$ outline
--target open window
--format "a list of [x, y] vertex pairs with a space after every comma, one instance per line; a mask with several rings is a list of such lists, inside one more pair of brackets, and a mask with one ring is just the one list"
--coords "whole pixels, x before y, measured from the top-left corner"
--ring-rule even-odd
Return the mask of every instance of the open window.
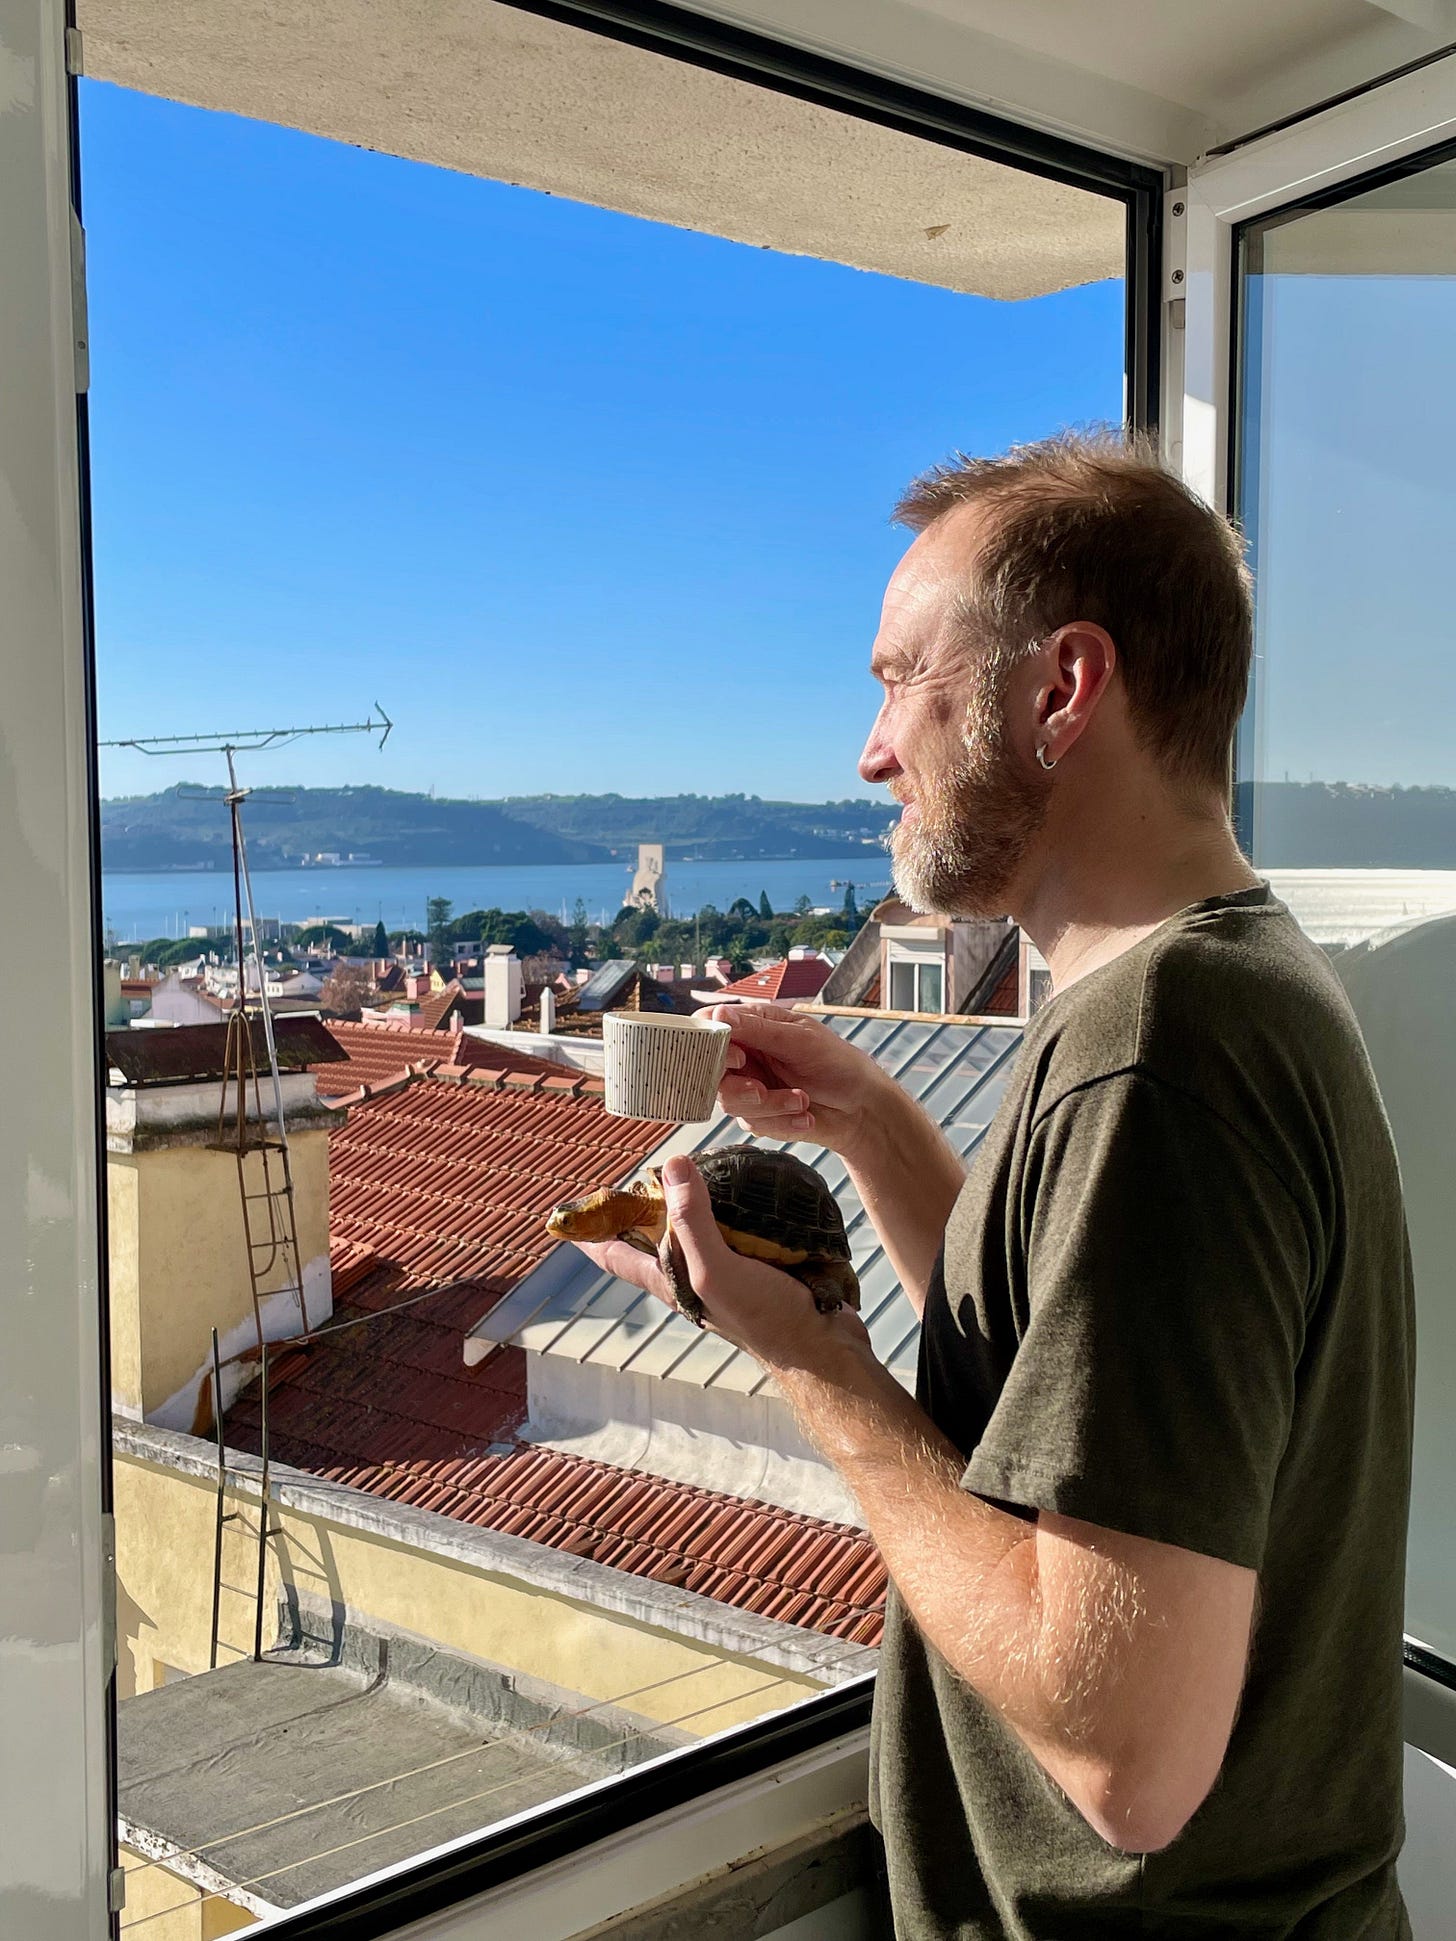
[[[874, 703], [864, 665], [879, 587], [901, 543], [884, 522], [907, 477], [950, 451], [1136, 412], [1154, 390], [1146, 267], [1160, 209], [1155, 174], [695, 22], [666, 34], [487, 3], [422, 47], [388, 10], [259, 24], [245, 62], [222, 27], [98, 15], [79, 104], [96, 377], [90, 400], [107, 1019], [107, 1184], [118, 1601], [118, 1788], [127, 1932], [375, 1933], [541, 1861], [796, 1757], [815, 1778], [798, 1812], [823, 1818], [824, 1747], [854, 1747], [866, 1723], [884, 1575], [839, 1491], [755, 1368], [607, 1286], [568, 1312], [540, 1220], [551, 1200], [624, 1179], [683, 1135], [605, 1117], [590, 1047], [604, 1007], [655, 1007], [737, 969], [733, 939], [789, 919], [829, 940], [889, 883], [852, 766]], [[980, 1136], [1017, 1026], [943, 1020], [973, 986], [938, 934], [888, 945], [886, 1007], [937, 1019], [869, 1035], [964, 1144]], [[304, 734], [281, 756], [230, 731], [372, 719], [376, 696], [394, 723], [387, 745]], [[716, 826], [630, 824], [607, 797], [735, 798]], [[234, 748], [250, 868], [235, 901], [222, 744]], [[273, 1043], [223, 1030], [251, 977], [270, 1000]], [[871, 1319], [910, 1381], [908, 1321], [886, 1284]], [[870, 1282], [884, 1279], [863, 1214], [845, 1205]], [[228, 1115], [229, 1082], [256, 1070], [259, 1102]], [[770, 815], [814, 796], [815, 826], [784, 830]], [[784, 978], [818, 952], [785, 933]]]

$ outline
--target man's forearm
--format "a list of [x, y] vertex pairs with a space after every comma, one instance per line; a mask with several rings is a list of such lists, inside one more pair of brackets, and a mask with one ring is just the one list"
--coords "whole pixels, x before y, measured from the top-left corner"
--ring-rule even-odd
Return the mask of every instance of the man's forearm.
[[866, 1097], [858, 1139], [843, 1156], [857, 1191], [917, 1315], [923, 1313], [927, 1289], [949, 1215], [965, 1178], [964, 1166], [940, 1130], [918, 1104], [888, 1078]]
[[962, 1457], [885, 1369], [861, 1356], [849, 1373], [776, 1368], [775, 1377], [804, 1429], [846, 1479], [891, 1576], [919, 1629], [958, 1675], [977, 1690], [1095, 1824], [1118, 1722], [1107, 1713], [1106, 1691], [1117, 1682], [1115, 1659], [1128, 1642], [1128, 1628], [1089, 1606], [1070, 1627], [1054, 1587], [1044, 1586], [1039, 1576], [1036, 1524], [1001, 1511], [959, 1486]]

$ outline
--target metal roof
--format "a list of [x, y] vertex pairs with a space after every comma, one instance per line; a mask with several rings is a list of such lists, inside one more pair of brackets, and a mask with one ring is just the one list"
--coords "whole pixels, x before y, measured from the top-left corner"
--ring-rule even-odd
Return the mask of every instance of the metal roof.
[[[107, 1061], [128, 1085], [173, 1084], [223, 1078], [228, 1024], [218, 1023], [139, 1031], [122, 1028], [106, 1032]], [[342, 1061], [347, 1055], [317, 1015], [274, 1018], [274, 1033], [279, 1066], [283, 1071], [301, 1071], [320, 1064]], [[249, 1025], [255, 1059], [260, 1068], [267, 1068], [268, 1054], [259, 1017], [252, 1012]]]
[[[748, 1394], [764, 1391], [771, 1380], [750, 1356], [667, 1311], [654, 1298], [594, 1266], [578, 1249], [562, 1243], [470, 1331], [476, 1339], [513, 1343], [535, 1352]], [[981, 1139], [1000, 1101], [1021, 1036], [1020, 1025], [981, 1026], [840, 1016], [825, 1021], [841, 1035], [871, 1054], [937, 1121], [958, 1153], [967, 1158]], [[822, 1146], [799, 1144], [796, 1150], [829, 1182], [844, 1216], [863, 1296], [861, 1311], [877, 1354], [907, 1387], [913, 1385], [919, 1326], [841, 1160]], [[735, 1120], [723, 1114], [689, 1145], [679, 1133], [650, 1156], [647, 1164], [662, 1158], [664, 1149], [702, 1151], [737, 1142], [743, 1136]], [[771, 1149], [791, 1142], [763, 1141]]]

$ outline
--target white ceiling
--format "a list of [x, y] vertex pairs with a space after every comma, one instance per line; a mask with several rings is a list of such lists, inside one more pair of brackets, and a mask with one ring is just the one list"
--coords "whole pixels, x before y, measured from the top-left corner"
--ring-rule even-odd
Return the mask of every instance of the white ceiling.
[[1111, 147], [1164, 162], [1190, 163], [1203, 151], [1456, 41], [1456, 0], [684, 0], [696, 9], [916, 80]]

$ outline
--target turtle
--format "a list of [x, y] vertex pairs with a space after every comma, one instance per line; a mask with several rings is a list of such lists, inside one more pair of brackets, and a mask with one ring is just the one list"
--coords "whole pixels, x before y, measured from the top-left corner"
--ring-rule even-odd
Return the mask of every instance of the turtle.
[[[828, 1313], [846, 1305], [858, 1311], [860, 1292], [841, 1213], [831, 1191], [815, 1170], [787, 1151], [742, 1144], [692, 1155], [708, 1187], [714, 1218], [727, 1244], [738, 1253], [782, 1268], [809, 1288], [819, 1310]], [[691, 1286], [680, 1242], [669, 1226], [660, 1167], [650, 1167], [640, 1179], [623, 1188], [605, 1188], [555, 1207], [546, 1220], [547, 1231], [559, 1239], [593, 1242], [619, 1236], [641, 1250], [656, 1255], [671, 1286], [678, 1309], [699, 1327], [704, 1325], [704, 1306]]]

